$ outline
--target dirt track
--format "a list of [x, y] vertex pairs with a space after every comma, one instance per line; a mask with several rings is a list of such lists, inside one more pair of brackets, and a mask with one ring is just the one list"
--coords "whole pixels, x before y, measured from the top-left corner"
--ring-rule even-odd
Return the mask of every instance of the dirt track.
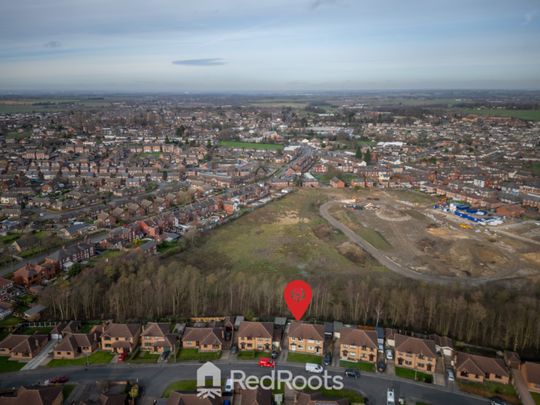
[[402, 265], [389, 258], [384, 252], [376, 248], [366, 241], [344, 224], [336, 219], [329, 213], [329, 209], [335, 205], [342, 204], [342, 202], [333, 200], [326, 203], [321, 206], [319, 210], [321, 216], [326, 220], [334, 227], [338, 229], [352, 242], [358, 245], [384, 266], [390, 270], [402, 276], [425, 282], [442, 284], [457, 283], [465, 282], [469, 285], [477, 285], [489, 282], [514, 279], [517, 277], [505, 275], [477, 277], [473, 278], [455, 277], [431, 274], [420, 273], [408, 267]]

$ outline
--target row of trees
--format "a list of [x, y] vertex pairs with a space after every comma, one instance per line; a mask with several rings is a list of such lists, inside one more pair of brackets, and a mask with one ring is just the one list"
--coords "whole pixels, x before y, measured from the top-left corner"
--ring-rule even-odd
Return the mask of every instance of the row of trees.
[[[369, 275], [354, 277], [331, 274], [323, 274], [309, 279], [314, 291], [312, 303], [304, 319], [339, 320], [356, 324], [381, 324], [386, 326], [451, 336], [456, 339], [476, 344], [537, 353], [540, 348], [540, 295], [537, 287], [531, 286], [526, 292], [490, 286], [465, 290], [461, 287], [425, 285], [406, 279], [397, 281]], [[282, 295], [284, 287], [290, 279], [283, 275], [235, 272], [224, 268], [205, 272], [195, 267], [174, 262], [164, 265], [156, 258], [140, 257], [135, 260], [120, 257], [110, 261], [106, 266], [85, 270], [77, 277], [49, 287], [42, 297], [43, 303], [49, 306], [52, 319], [100, 319], [113, 318], [119, 321], [134, 320], [175, 320], [188, 318], [195, 315], [240, 314], [261, 319], [288, 314]]]

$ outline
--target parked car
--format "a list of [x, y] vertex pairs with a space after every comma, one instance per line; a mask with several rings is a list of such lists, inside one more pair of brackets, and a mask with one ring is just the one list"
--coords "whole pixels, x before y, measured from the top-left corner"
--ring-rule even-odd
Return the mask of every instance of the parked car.
[[234, 389], [233, 384], [233, 380], [231, 379], [227, 379], [224, 388], [223, 395], [226, 396], [232, 396], [233, 390]]
[[384, 372], [386, 369], [386, 365], [384, 361], [385, 360], [379, 360], [381, 361], [377, 362], [377, 370], [380, 372]]
[[269, 358], [263, 358], [259, 359], [258, 365], [261, 367], [274, 368], [275, 368], [275, 361]]
[[447, 374], [448, 380], [449, 382], [453, 382], [455, 381], [455, 377], [454, 373], [452, 369], [447, 369]]
[[277, 359], [278, 358], [280, 353], [276, 350], [273, 350], [271, 354], [271, 358], [273, 359]]
[[315, 373], [319, 374], [323, 373], [324, 370], [322, 366], [318, 364], [310, 363], [306, 363], [305, 366], [305, 370], [311, 373]]
[[360, 376], [360, 371], [356, 369], [347, 369], [345, 370], [345, 374], [347, 377], [354, 378], [359, 378]]
[[495, 396], [490, 398], [490, 405], [507, 405], [507, 402], [503, 399], [501, 397]]
[[228, 330], [226, 330], [224, 334], [224, 337], [226, 341], [227, 341], [231, 340], [232, 336], [232, 332]]
[[326, 366], [327, 366], [331, 365], [332, 361], [332, 354], [329, 352], [327, 352], [324, 356], [323, 360], [323, 364]]
[[232, 345], [230, 350], [231, 354], [235, 354], [238, 353], [238, 346], [236, 345]]
[[127, 356], [128, 355], [124, 352], [120, 354], [118, 358], [118, 362], [124, 362]]
[[387, 405], [394, 405], [395, 403], [394, 389], [392, 388], [388, 388], [387, 391]]
[[393, 360], [393, 353], [391, 349], [387, 349], [386, 352], [386, 359], [389, 360]]
[[49, 383], [54, 384], [61, 384], [65, 383], [69, 381], [69, 377], [65, 376], [56, 376], [58, 377], [54, 377], [49, 380]]

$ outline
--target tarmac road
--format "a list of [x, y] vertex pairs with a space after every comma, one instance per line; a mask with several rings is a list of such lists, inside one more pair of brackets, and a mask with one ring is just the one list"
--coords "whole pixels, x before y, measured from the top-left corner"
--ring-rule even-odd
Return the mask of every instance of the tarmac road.
[[[60, 368], [44, 368], [33, 370], [10, 373], [0, 374], [0, 387], [8, 387], [26, 384], [35, 384], [56, 376], [65, 375], [69, 377], [70, 382], [85, 383], [93, 383], [99, 380], [109, 379], [114, 380], [138, 380], [144, 388], [143, 404], [151, 404], [156, 399], [160, 398], [166, 387], [172, 382], [182, 380], [195, 380], [198, 367], [201, 363], [182, 363], [170, 364], [164, 363], [147, 365], [123, 364], [111, 364], [103, 366], [91, 366], [86, 370], [82, 367]], [[420, 400], [435, 405], [477, 405], [489, 403], [485, 399], [455, 391], [451, 388], [428, 384], [419, 383], [383, 374], [363, 373], [359, 379], [344, 378], [345, 388], [358, 391], [368, 398], [370, 404], [386, 404], [386, 392], [389, 387], [394, 388], [397, 397], [407, 398], [409, 404]], [[260, 368], [252, 361], [232, 361], [219, 360], [214, 363], [222, 370], [222, 376], [228, 376], [231, 369], [242, 370], [248, 375], [256, 375], [260, 376], [271, 373], [269, 369]], [[290, 370], [294, 376], [299, 375], [310, 376], [304, 370], [304, 364], [283, 363], [278, 365], [278, 370]], [[329, 375], [342, 375], [343, 369], [328, 367]]]

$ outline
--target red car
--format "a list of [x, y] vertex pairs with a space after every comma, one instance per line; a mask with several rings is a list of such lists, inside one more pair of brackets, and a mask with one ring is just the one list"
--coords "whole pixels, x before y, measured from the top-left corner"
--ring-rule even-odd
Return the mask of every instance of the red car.
[[124, 352], [120, 354], [118, 358], [118, 362], [122, 362], [125, 361], [125, 360], [127, 356], [125, 352]]
[[275, 368], [275, 361], [269, 358], [261, 358], [258, 363], [259, 366], [262, 367]]

